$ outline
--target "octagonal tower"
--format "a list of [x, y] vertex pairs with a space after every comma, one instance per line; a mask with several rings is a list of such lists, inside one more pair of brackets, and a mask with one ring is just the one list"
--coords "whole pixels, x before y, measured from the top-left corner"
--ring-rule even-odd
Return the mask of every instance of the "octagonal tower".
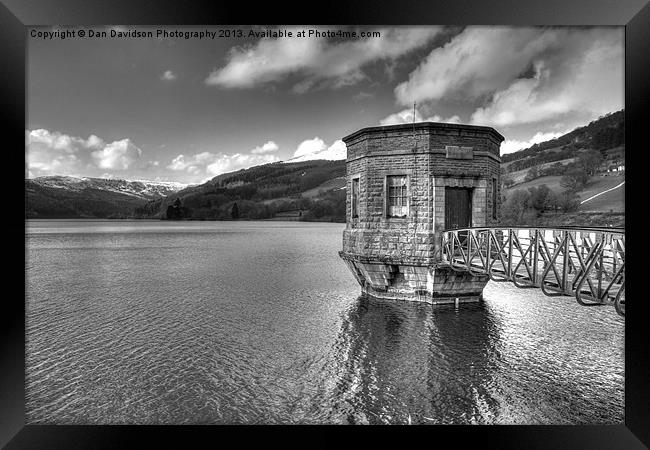
[[499, 221], [500, 175], [500, 144], [505, 138], [491, 127], [429, 122], [364, 128], [343, 138], [347, 148], [347, 192], [346, 221], [341, 254], [365, 293], [377, 297], [442, 303], [458, 301], [475, 301], [480, 299], [488, 278], [454, 271], [440, 260], [442, 230], [472, 227], [495, 226]]

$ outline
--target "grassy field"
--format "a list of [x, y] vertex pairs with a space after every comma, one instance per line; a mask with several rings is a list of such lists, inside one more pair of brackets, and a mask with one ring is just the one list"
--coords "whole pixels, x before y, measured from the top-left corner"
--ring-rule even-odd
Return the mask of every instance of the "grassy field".
[[[346, 177], [338, 177], [326, 181], [314, 188], [304, 191], [299, 195], [306, 198], [314, 198], [318, 196], [322, 193], [329, 191], [333, 189], [341, 189], [346, 187]], [[296, 197], [284, 196], [286, 197], [282, 197], [265, 200], [261, 202], [265, 204], [270, 204], [275, 202], [295, 200]]]
[[602, 192], [608, 189], [616, 188], [590, 200], [580, 205], [579, 211], [618, 212], [624, 212], [625, 208], [625, 185], [615, 188], [618, 185], [625, 180], [624, 176], [613, 176], [611, 177], [606, 177], [598, 183], [592, 185], [588, 185], [586, 189], [579, 194], [581, 199], [585, 200], [599, 192]]
[[[624, 212], [624, 205], [625, 185], [622, 186], [586, 202], [579, 207], [579, 211], [590, 212]], [[621, 175], [599, 176], [591, 177], [584, 189], [578, 192], [579, 199], [584, 200], [594, 195], [607, 190], [613, 188], [625, 180], [625, 176], [623, 172]], [[527, 182], [516, 185], [505, 191], [506, 198], [517, 190], [527, 190], [532, 187], [538, 187], [544, 184], [557, 193], [564, 191], [560, 184], [561, 176], [546, 176]]]
[[544, 184], [548, 186], [552, 190], [555, 192], [560, 192], [564, 190], [560, 185], [561, 176], [545, 176], [526, 182], [515, 185], [510, 188], [506, 190], [505, 194], [507, 198], [508, 197], [517, 190], [522, 190], [526, 191], [532, 187], [538, 187]]
[[[516, 183], [523, 183], [529, 169], [524, 169], [512, 172], [507, 175], [509, 177]], [[559, 163], [563, 165], [567, 165], [575, 160], [575, 158], [570, 158], [566, 159], [537, 165], [536, 167], [541, 170], [546, 168], [554, 164]], [[505, 167], [512, 163], [506, 163], [502, 165]]]
[[312, 189], [310, 189], [302, 193], [302, 197], [312, 198], [318, 196], [321, 192], [325, 192], [334, 189], [338, 189], [345, 188], [346, 184], [346, 177], [339, 177], [326, 181], [320, 185]]

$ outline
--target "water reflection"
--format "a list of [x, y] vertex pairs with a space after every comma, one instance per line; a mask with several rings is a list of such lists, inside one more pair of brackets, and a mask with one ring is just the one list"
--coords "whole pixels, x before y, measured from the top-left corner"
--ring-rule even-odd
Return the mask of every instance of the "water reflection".
[[[564, 316], [555, 320], [553, 324], [540, 322], [539, 316], [549, 317], [562, 300], [532, 295], [523, 302], [515, 296], [519, 291], [512, 292], [499, 286], [499, 300], [488, 299], [485, 303], [439, 306], [359, 297], [346, 312], [330, 358], [331, 364], [321, 379], [321, 398], [330, 400], [327, 421], [336, 423], [521, 424], [621, 423], [623, 418], [622, 360], [618, 354], [621, 337], [615, 323], [585, 323], [582, 329], [570, 326], [585, 310], [567, 305]], [[600, 333], [604, 338], [588, 346], [581, 342], [585, 333]], [[618, 350], [605, 359], [603, 351], [608, 348]]]
[[493, 395], [495, 362], [498, 358], [499, 330], [491, 315], [487, 314], [483, 304], [462, 305], [462, 312], [454, 306], [433, 307], [429, 305], [373, 299], [361, 296], [346, 312], [332, 357], [336, 364], [327, 376], [336, 381], [329, 398], [337, 400], [332, 406], [332, 420], [337, 422], [360, 423], [490, 423], [498, 412], [499, 402]]

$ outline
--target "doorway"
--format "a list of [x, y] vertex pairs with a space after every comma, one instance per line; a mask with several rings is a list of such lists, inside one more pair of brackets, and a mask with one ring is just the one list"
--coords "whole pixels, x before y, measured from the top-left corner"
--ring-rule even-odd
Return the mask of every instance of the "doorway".
[[451, 187], [445, 187], [445, 229], [447, 230], [471, 227], [471, 215], [472, 211], [471, 204], [471, 188]]

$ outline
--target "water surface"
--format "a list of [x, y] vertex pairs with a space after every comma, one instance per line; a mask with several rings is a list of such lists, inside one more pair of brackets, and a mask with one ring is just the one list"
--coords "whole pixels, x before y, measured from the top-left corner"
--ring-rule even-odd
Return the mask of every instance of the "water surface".
[[624, 322], [611, 307], [582, 308], [571, 297], [547, 297], [537, 290], [523, 290], [506, 283], [488, 283], [481, 305], [439, 306], [366, 299], [337, 253], [341, 246], [343, 225], [293, 222], [210, 222], [80, 221], [29, 221], [27, 227], [26, 266], [26, 414], [28, 423], [55, 424], [307, 423], [602, 424], [624, 423]]

